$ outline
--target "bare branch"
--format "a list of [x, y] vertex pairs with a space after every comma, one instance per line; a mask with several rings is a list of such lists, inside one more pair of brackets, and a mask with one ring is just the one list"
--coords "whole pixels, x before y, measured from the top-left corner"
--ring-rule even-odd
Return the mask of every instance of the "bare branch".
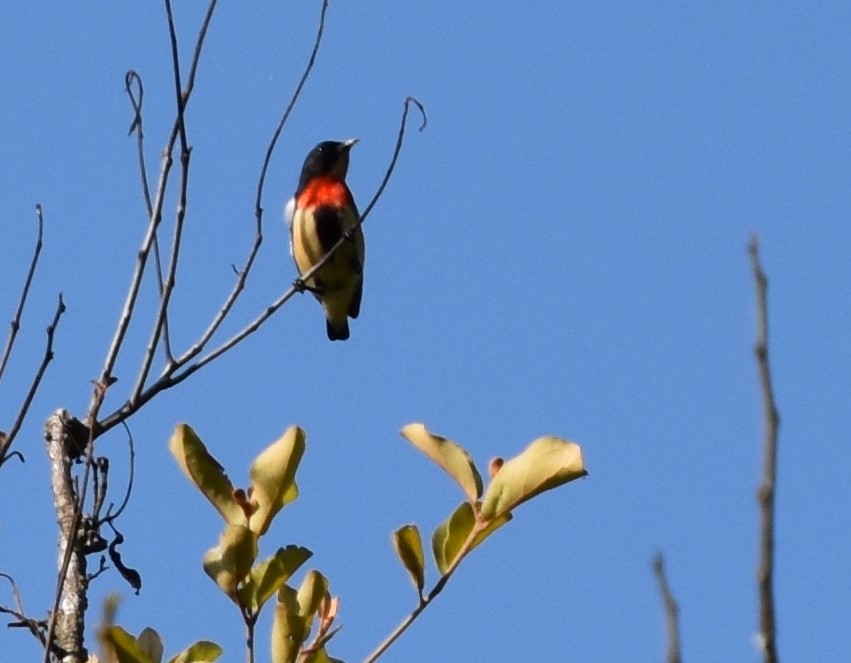
[[47, 328], [47, 341], [44, 355], [27, 394], [10, 431], [4, 436], [0, 436], [0, 467], [9, 459], [9, 450], [24, 421], [30, 406], [35, 396], [48, 365], [53, 360], [53, 346], [54, 334], [61, 316], [66, 310], [62, 296], [60, 293], [57, 307], [52, 322]]
[[27, 628], [36, 639], [44, 646], [46, 643], [44, 632], [46, 629], [46, 623], [42, 620], [38, 620], [26, 617], [19, 590], [15, 581], [11, 575], [0, 572], [0, 576], [6, 579], [10, 583], [13, 598], [15, 605], [14, 609], [8, 608], [4, 606], [0, 606], [0, 613], [11, 615], [18, 620], [7, 625], [10, 627], [20, 627]]
[[79, 544], [78, 533], [82, 518], [71, 473], [73, 450], [81, 445], [74, 432], [79, 426], [65, 410], [58, 410], [48, 418], [45, 428], [45, 439], [51, 467], [51, 483], [60, 532], [59, 541], [60, 568], [56, 591], [47, 631], [43, 663], [48, 663], [53, 652], [62, 652], [61, 661], [69, 663], [83, 663], [88, 659], [84, 644], [84, 621], [87, 604], [87, 577], [85, 552]]
[[[166, 147], [163, 153], [161, 168], [147, 231], [137, 256], [137, 262], [122, 312], [100, 376], [97, 382], [101, 384], [108, 384], [112, 382], [112, 372], [132, 317], [150, 251], [162, 218], [162, 209], [170, 172], [173, 164], [172, 152], [183, 125], [183, 112], [190, 98], [205, 36], [216, 5], [216, 0], [211, 1], [197, 39], [192, 65], [186, 88], [179, 96], [179, 110], [176, 115]], [[95, 413], [100, 406], [93, 398], [89, 410], [88, 419], [96, 437], [103, 432], [97, 425]], [[160, 332], [162, 322], [159, 314], [155, 330], [155, 336]], [[129, 402], [135, 401], [132, 395]]]
[[[135, 401], [144, 388], [153, 360], [155, 351], [166, 322], [169, 303], [175, 284], [175, 279], [178, 265], [187, 204], [187, 195], [191, 154], [186, 132], [185, 109], [192, 92], [203, 45], [216, 4], [216, 0], [211, 0], [197, 38], [187, 86], [182, 89], [178, 45], [171, 4], [171, 0], [165, 0], [166, 10], [171, 48], [176, 107], [176, 121], [181, 147], [180, 158], [181, 174], [179, 188], [179, 197], [170, 258], [168, 270], [166, 274], [154, 327], [140, 372], [130, 400]], [[170, 351], [166, 353], [166, 372], [172, 372], [176, 366]]]
[[[144, 90], [142, 80], [137, 72], [130, 70], [125, 74], [125, 88], [133, 106], [134, 118], [129, 131], [130, 135], [135, 132], [137, 137], [137, 155], [142, 187], [148, 218], [152, 218], [153, 210], [144, 152], [143, 113], [142, 115]], [[162, 299], [164, 289], [163, 274], [158, 238], [155, 233], [152, 247], [154, 255], [159, 294]], [[163, 321], [162, 332], [163, 346], [167, 362], [172, 360], [172, 355], [167, 314]], [[138, 99], [133, 89], [133, 82], [138, 86]], [[143, 370], [142, 383], [147, 378], [147, 371]]]
[[678, 607], [667, 580], [664, 569], [664, 561], [662, 553], [658, 553], [653, 562], [653, 569], [657, 579], [666, 617], [667, 631], [667, 663], [681, 663], [678, 617]]
[[17, 310], [11, 322], [10, 334], [7, 341], [0, 364], [0, 380], [1, 380], [11, 354], [20, 325], [22, 315], [32, 281], [38, 262], [43, 243], [43, 217], [41, 205], [37, 203], [36, 208], [36, 213], [38, 221], [38, 232], [37, 239], [29, 268], [21, 294]]
[[129, 502], [135, 478], [135, 447], [132, 434], [126, 422], [121, 421], [128, 435], [129, 455], [129, 475], [127, 487], [122, 502], [114, 513], [112, 513], [113, 504], [110, 504], [103, 521], [110, 524], [119, 517], [126, 507]]
[[236, 271], [237, 281], [224, 303], [198, 341], [176, 361], [178, 366], [182, 366], [201, 353], [231, 311], [244, 287], [263, 240], [262, 225], [263, 210], [262, 205], [262, 195], [267, 171], [279, 137], [292, 111], [313, 68], [323, 36], [328, 0], [323, 0], [318, 28], [310, 56], [298, 84], [289, 101], [268, 144], [258, 180], [255, 208], [256, 227], [255, 238], [243, 267]]
[[771, 378], [768, 355], [767, 279], [760, 262], [758, 238], [754, 235], [751, 239], [749, 249], [754, 275], [756, 290], [757, 338], [754, 350], [757, 361], [763, 399], [764, 427], [764, 458], [762, 482], [758, 490], [757, 497], [761, 512], [760, 555], [757, 572], [760, 608], [760, 630], [759, 637], [764, 663], [778, 663], [773, 582], [774, 532], [774, 517], [779, 417], [775, 401]]

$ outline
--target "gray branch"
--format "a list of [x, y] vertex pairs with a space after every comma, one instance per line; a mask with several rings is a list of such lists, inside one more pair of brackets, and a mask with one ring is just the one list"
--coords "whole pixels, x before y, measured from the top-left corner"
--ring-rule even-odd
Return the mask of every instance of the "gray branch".
[[45, 651], [45, 661], [52, 652], [61, 663], [84, 663], [89, 659], [84, 644], [84, 621], [87, 604], [87, 579], [86, 560], [81, 538], [74, 535], [80, 524], [80, 514], [77, 508], [76, 495], [71, 469], [75, 452], [80, 443], [74, 432], [83, 426], [65, 410], [60, 409], [50, 416], [45, 425], [45, 439], [51, 470], [51, 484], [59, 528], [59, 561], [61, 584], [57, 589], [56, 598], [47, 634], [54, 633]]

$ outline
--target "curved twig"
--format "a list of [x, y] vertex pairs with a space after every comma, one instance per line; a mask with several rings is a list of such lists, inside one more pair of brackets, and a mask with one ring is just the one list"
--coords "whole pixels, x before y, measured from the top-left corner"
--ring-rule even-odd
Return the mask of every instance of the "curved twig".
[[[134, 112], [134, 118], [128, 133], [131, 134], [136, 133], [137, 141], [137, 156], [144, 199], [149, 221], [153, 213], [153, 209], [144, 152], [143, 114], [142, 116], [144, 89], [142, 79], [136, 71], [130, 69], [125, 75], [125, 89], [130, 99]], [[157, 235], [155, 234], [153, 240], [152, 248], [153, 250], [159, 295], [163, 297], [164, 285], [162, 263]], [[163, 321], [162, 334], [163, 347], [167, 362], [172, 359], [167, 314]], [[138, 98], [134, 93], [133, 86], [134, 82], [138, 88]], [[143, 371], [142, 383], [147, 377], [147, 371]]]
[[43, 243], [43, 228], [44, 224], [41, 204], [36, 204], [36, 212], [38, 223], [38, 230], [37, 239], [30, 264], [16, 312], [11, 322], [10, 334], [7, 341], [0, 364], [0, 380], [1, 380], [13, 348], [17, 334], [20, 328], [20, 323], [23, 311], [38, 262]]
[[107, 512], [102, 522], [106, 522], [110, 524], [120, 516], [129, 502], [134, 482], [135, 474], [135, 448], [132, 434], [126, 422], [121, 421], [128, 435], [129, 452], [130, 456], [129, 461], [129, 475], [128, 482], [124, 497], [120, 505], [116, 511], [112, 513], [113, 503], [107, 508]]

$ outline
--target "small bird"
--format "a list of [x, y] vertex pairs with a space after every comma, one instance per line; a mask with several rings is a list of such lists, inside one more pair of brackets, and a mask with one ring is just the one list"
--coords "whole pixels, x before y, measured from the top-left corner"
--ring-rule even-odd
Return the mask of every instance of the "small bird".
[[352, 139], [344, 142], [325, 141], [318, 144], [306, 157], [295, 194], [285, 207], [285, 217], [290, 229], [290, 247], [299, 275], [303, 275], [322, 259], [344, 234], [348, 232], [348, 241], [304, 284], [322, 304], [326, 317], [327, 336], [332, 341], [348, 339], [350, 335], [348, 318], [358, 318], [362, 298], [365, 245], [361, 228], [356, 226], [359, 216], [352, 194], [345, 182], [349, 161], [349, 152], [358, 139]]

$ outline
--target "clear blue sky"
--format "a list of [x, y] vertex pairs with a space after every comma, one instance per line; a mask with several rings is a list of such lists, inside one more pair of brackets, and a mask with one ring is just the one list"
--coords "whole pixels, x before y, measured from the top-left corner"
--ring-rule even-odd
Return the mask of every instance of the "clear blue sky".
[[[755, 577], [762, 420], [754, 360], [754, 292], [745, 244], [758, 231], [770, 284], [771, 356], [781, 417], [776, 578], [780, 656], [787, 661], [849, 661], [851, 550], [849, 519], [851, 328], [851, 7], [846, 3], [527, 2], [523, 3], [333, 2], [316, 69], [274, 155], [265, 192], [265, 243], [247, 291], [226, 331], [238, 329], [288, 286], [294, 276], [280, 210], [294, 188], [305, 152], [319, 140], [358, 137], [348, 180], [362, 207], [372, 195], [391, 155], [404, 96], [414, 94], [428, 107], [429, 129], [410, 133], [393, 180], [365, 227], [367, 250], [364, 303], [349, 342], [330, 344], [318, 305], [308, 296], [292, 301], [249, 341], [175, 390], [159, 397], [130, 422], [138, 450], [137, 487], [121, 525], [125, 562], [141, 571], [145, 587], [136, 598], [113, 572], [94, 581], [90, 624], [108, 591], [126, 594], [118, 620], [134, 633], [152, 624], [173, 653], [202, 637], [222, 643], [226, 662], [243, 660], [241, 621], [199, 565], [223, 524], [179, 472], [166, 447], [176, 422], [191, 423], [237, 482], [245, 483], [250, 459], [292, 423], [308, 430], [308, 451], [299, 474], [302, 494], [263, 542], [265, 554], [288, 542], [306, 545], [344, 603], [332, 654], [354, 663], [371, 650], [416, 603], [410, 583], [393, 556], [389, 532], [412, 521], [428, 534], [462, 498], [455, 485], [396, 434], [404, 424], [417, 420], [465, 445], [482, 466], [494, 455], [513, 455], [539, 434], [554, 434], [581, 442], [591, 476], [521, 507], [512, 522], [467, 560], [444, 593], [385, 658], [389, 661], [662, 661], [665, 625], [650, 563], [662, 549], [681, 612], [684, 655], [689, 662], [757, 661]], [[0, 471], [0, 569], [17, 577], [28, 613], [43, 616], [54, 588], [56, 534], [40, 428], [47, 414], [61, 406], [82, 417], [118, 317], [145, 222], [123, 76], [132, 67], [144, 78], [147, 157], [154, 173], [173, 111], [166, 25], [160, 3], [29, 3], [0, 7], [0, 243], [4, 263], [0, 316], [10, 319], [35, 236], [34, 204], [46, 209], [46, 244], [10, 375], [0, 386], [0, 427], [7, 429], [43, 348], [43, 332], [61, 289], [69, 306], [56, 340], [56, 357], [16, 446], [28, 459]], [[222, 3], [213, 22], [187, 121], [193, 156], [185, 250], [171, 323], [177, 348], [190, 344], [220, 305], [252, 240], [254, 190], [266, 143], [312, 45], [320, 2]], [[106, 409], [119, 406], [132, 382], [150, 329], [154, 287], [150, 281], [143, 292], [144, 317], [132, 328]], [[38, 651], [25, 633], [1, 629], [2, 660], [35, 661]], [[119, 500], [128, 447], [117, 429], [99, 442], [113, 462], [114, 499]], [[178, 27], [187, 60], [203, 3], [179, 3]], [[269, 615], [259, 624], [260, 660], [267, 660]]]

